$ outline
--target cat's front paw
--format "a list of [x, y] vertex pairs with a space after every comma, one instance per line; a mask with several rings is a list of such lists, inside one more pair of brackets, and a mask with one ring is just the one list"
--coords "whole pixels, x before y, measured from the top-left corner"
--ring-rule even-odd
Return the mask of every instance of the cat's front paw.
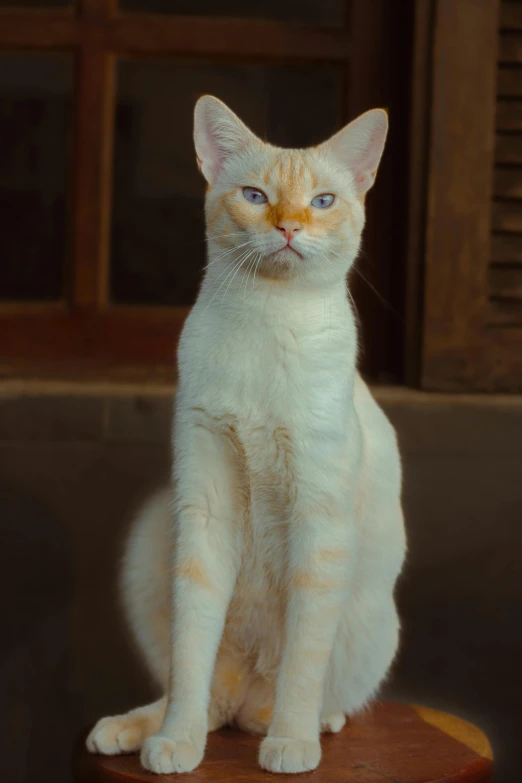
[[92, 753], [98, 753], [106, 755], [113, 755], [137, 751], [141, 748], [145, 735], [143, 721], [135, 720], [127, 716], [106, 717], [98, 721], [86, 740], [87, 749]]
[[270, 737], [265, 738], [261, 745], [259, 757], [260, 766], [266, 770], [275, 773], [298, 773], [315, 769], [318, 765], [321, 757], [321, 749], [319, 741], [306, 741], [288, 738]]
[[159, 774], [165, 774], [191, 772], [199, 765], [203, 757], [204, 745], [190, 741], [175, 741], [161, 735], [155, 735], [148, 738], [144, 743], [141, 754], [141, 764], [146, 770]]

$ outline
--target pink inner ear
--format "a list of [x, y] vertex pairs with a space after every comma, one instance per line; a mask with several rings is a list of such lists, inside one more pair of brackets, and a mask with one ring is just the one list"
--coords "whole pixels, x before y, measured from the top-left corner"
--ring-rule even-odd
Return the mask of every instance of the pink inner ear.
[[388, 127], [387, 116], [385, 112], [377, 109], [366, 112], [337, 133], [327, 144], [329, 148], [345, 165], [351, 172], [354, 179], [354, 183], [360, 195], [365, 193], [373, 184], [384, 146]]
[[231, 110], [219, 101], [211, 96], [205, 96], [196, 103], [195, 115], [194, 138], [197, 155], [201, 162], [201, 171], [209, 183], [213, 183], [221, 170], [228, 157], [237, 153], [247, 144], [252, 142], [256, 138]]
[[195, 135], [198, 167], [207, 180], [214, 179], [217, 175], [219, 169], [217, 156], [215, 152], [212, 138], [208, 127], [203, 127], [198, 129]]
[[221, 169], [225, 158], [224, 150], [220, 148], [218, 132], [212, 125], [209, 118], [203, 130], [204, 136], [204, 141], [202, 145], [202, 164], [206, 166], [211, 170], [214, 177], [216, 177]]
[[212, 105], [198, 103], [196, 107], [196, 112], [194, 134], [197, 160], [199, 169], [208, 182], [214, 181], [218, 174], [222, 164], [223, 155], [221, 149], [220, 151], [215, 124], [215, 117], [212, 116]]

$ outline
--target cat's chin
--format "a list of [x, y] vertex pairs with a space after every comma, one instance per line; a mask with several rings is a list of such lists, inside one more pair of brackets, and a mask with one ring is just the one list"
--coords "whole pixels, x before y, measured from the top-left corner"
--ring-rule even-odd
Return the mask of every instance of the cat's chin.
[[283, 280], [293, 278], [298, 266], [302, 260], [302, 256], [298, 256], [296, 252], [292, 251], [288, 248], [285, 248], [265, 256], [259, 265], [258, 270], [258, 275], [262, 277], [277, 280]]
[[303, 255], [293, 247], [286, 245], [284, 247], [265, 256], [265, 260], [274, 265], [278, 264], [282, 266], [288, 266], [303, 260]]
[[304, 256], [295, 248], [287, 245], [279, 251], [278, 251], [276, 255], [280, 255], [285, 258], [287, 257], [295, 262], [296, 258], [303, 261]]

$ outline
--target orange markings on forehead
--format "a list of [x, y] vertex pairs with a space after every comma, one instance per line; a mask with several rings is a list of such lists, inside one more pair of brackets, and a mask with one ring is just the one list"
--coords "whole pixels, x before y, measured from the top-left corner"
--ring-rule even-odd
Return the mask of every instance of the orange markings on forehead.
[[287, 175], [288, 162], [283, 159], [284, 158], [279, 158], [276, 162], [273, 168], [273, 174], [281, 179], [286, 177]]
[[270, 185], [277, 191], [286, 190], [289, 183], [293, 188], [306, 185], [306, 178], [310, 179], [312, 175], [304, 161], [300, 159], [300, 155], [289, 151], [281, 151], [268, 166], [261, 176], [263, 181], [266, 185]]
[[261, 173], [261, 178], [264, 184], [276, 188], [280, 182], [285, 177], [285, 173], [283, 163], [280, 157], [278, 157]]

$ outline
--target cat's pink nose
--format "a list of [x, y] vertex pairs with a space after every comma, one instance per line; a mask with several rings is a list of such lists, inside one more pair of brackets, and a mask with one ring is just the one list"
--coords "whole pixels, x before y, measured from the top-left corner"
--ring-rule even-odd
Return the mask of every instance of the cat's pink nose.
[[275, 227], [286, 239], [288, 243], [289, 243], [295, 234], [302, 230], [302, 224], [296, 221], [284, 221], [279, 225]]

